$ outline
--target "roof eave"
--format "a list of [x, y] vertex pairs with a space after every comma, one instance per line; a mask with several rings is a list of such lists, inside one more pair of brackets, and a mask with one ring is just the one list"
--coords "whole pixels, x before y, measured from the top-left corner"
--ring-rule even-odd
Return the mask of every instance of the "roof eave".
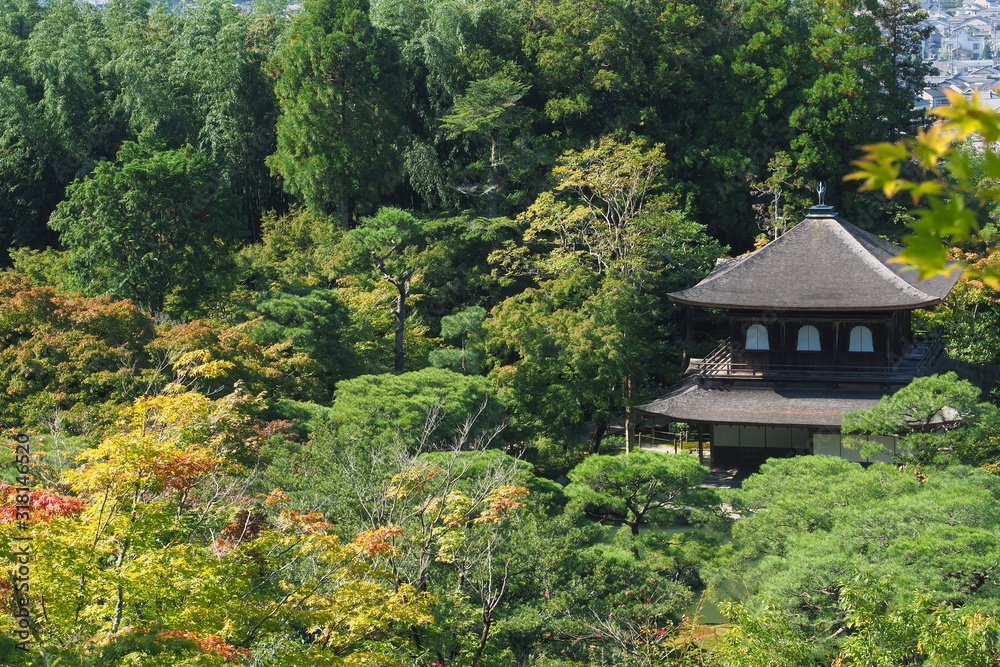
[[684, 305], [727, 310], [760, 310], [783, 311], [819, 311], [832, 312], [855, 311], [877, 311], [914, 310], [933, 307], [938, 305], [942, 302], [942, 298], [934, 298], [924, 301], [905, 304], [866, 306], [795, 306], [768, 304], [742, 304], [736, 305], [729, 303], [718, 303], [699, 301], [678, 297], [672, 294], [666, 295], [672, 302]]
[[658, 410], [645, 408], [650, 408], [652, 404], [641, 406], [636, 406], [632, 409], [645, 416], [673, 419], [679, 422], [739, 426], [772, 426], [794, 428], [804, 428], [841, 429], [843, 416], [837, 419], [820, 420], [790, 420], [786, 422], [779, 419], [770, 419], [766, 418], [758, 419], [748, 418], [740, 420], [729, 419], [722, 417], [696, 418], [682, 411], [671, 414], [672, 410], [668, 407], [662, 407]]

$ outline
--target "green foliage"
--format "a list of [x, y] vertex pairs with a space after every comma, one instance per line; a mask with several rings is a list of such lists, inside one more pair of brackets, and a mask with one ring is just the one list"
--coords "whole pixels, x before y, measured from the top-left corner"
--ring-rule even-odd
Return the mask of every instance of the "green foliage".
[[277, 149], [267, 160], [271, 169], [282, 177], [285, 189], [296, 196], [315, 214], [338, 214], [342, 227], [349, 228], [355, 206], [367, 212], [390, 186], [397, 171], [399, 121], [398, 110], [400, 82], [396, 68], [397, 57], [393, 45], [381, 31], [371, 26], [363, 3], [339, 0], [309, 0], [292, 22], [285, 40], [271, 62], [277, 74], [275, 89], [281, 111], [276, 124]]
[[724, 641], [713, 656], [715, 664], [736, 667], [769, 667], [800, 666], [817, 664], [815, 649], [811, 647], [809, 635], [800, 628], [788, 623], [785, 611], [778, 605], [766, 601], [752, 611], [741, 605], [724, 606], [724, 613], [733, 620], [734, 626], [724, 637]]
[[251, 286], [260, 292], [272, 289], [277, 284], [308, 287], [330, 287], [332, 282], [332, 256], [334, 252], [336, 233], [327, 219], [312, 215], [306, 209], [298, 208], [283, 216], [268, 213], [262, 222], [262, 237], [259, 243], [246, 246], [240, 253], [240, 259]]
[[891, 602], [891, 582], [887, 577], [877, 578], [867, 572], [843, 584], [842, 604], [848, 623], [855, 631], [845, 640], [839, 660], [886, 667], [913, 662], [928, 665], [988, 665], [998, 654], [1000, 635], [995, 619], [979, 614], [970, 614], [954, 608], [935, 606], [919, 596], [907, 605]]
[[348, 264], [361, 265], [391, 285], [395, 292], [394, 308], [390, 311], [395, 320], [394, 335], [394, 372], [403, 372], [406, 357], [405, 349], [408, 300], [413, 292], [414, 286], [419, 280], [424, 259], [423, 254], [425, 240], [420, 222], [409, 212], [392, 208], [382, 208], [375, 216], [363, 219], [361, 225], [347, 233], [344, 237], [340, 248]]
[[994, 405], [980, 401], [980, 390], [967, 381], [959, 379], [953, 371], [945, 374], [915, 378], [909, 385], [885, 398], [869, 410], [852, 412], [844, 415], [844, 432], [897, 437], [897, 451], [900, 457], [920, 465], [953, 461], [975, 465], [995, 462], [999, 455], [997, 437], [1000, 426], [1000, 414]]
[[[1000, 161], [989, 145], [1000, 137], [1000, 115], [982, 105], [977, 95], [968, 100], [959, 94], [949, 94], [949, 104], [934, 111], [940, 119], [914, 138], [904, 139], [894, 144], [882, 143], [866, 146], [867, 153], [855, 163], [860, 169], [847, 177], [863, 181], [861, 190], [880, 190], [890, 198], [901, 192], [909, 194], [914, 204], [922, 203], [927, 207], [916, 210], [911, 234], [904, 237], [905, 247], [898, 260], [917, 267], [923, 277], [952, 272], [956, 268], [950, 261], [948, 250], [950, 246], [979, 240], [983, 223], [976, 209], [986, 209], [995, 204], [1000, 195], [994, 185], [1000, 174]], [[1000, 284], [1000, 272], [993, 263], [977, 267], [973, 274], [994, 289]], [[983, 139], [985, 146], [974, 170], [969, 154], [958, 150], [959, 146], [970, 138]], [[908, 170], [912, 159], [918, 170], [912, 175], [902, 170], [905, 164]]]
[[[997, 658], [1000, 633], [995, 618], [946, 606], [936, 605], [919, 594], [907, 601], [897, 601], [892, 593], [893, 583], [889, 577], [863, 571], [842, 580], [839, 603], [845, 625], [849, 630], [837, 654], [832, 656], [834, 665], [853, 664], [890, 667], [906, 664], [987, 666]], [[812, 639], [805, 632], [785, 624], [780, 606], [767, 603], [754, 611], [738, 604], [726, 609], [737, 623], [711, 657], [709, 664], [755, 667], [759, 665], [808, 665], [825, 663], [824, 658], [816, 652]]]
[[487, 314], [485, 308], [473, 306], [462, 311], [441, 319], [441, 338], [457, 342], [459, 347], [451, 347], [432, 351], [428, 358], [429, 363], [433, 366], [472, 375], [480, 374], [484, 368], [485, 355], [482, 347], [485, 337], [483, 322]]
[[[910, 91], [919, 88], [924, 66], [914, 58], [922, 29], [911, 1], [311, 0], [296, 13], [280, 2], [258, 2], [246, 12], [223, 0], [167, 4], [112, 0], [100, 8], [70, 1], [0, 0], [0, 244], [33, 283], [11, 273], [0, 279], [0, 419], [17, 428], [41, 428], [32, 464], [38, 478], [60, 492], [36, 490], [39, 508], [72, 508], [34, 525], [38, 587], [48, 612], [37, 663], [191, 665], [958, 663], [995, 654], [996, 478], [967, 467], [936, 471], [923, 483], [885, 465], [782, 463], [734, 495], [733, 542], [630, 530], [611, 536], [582, 513], [585, 507], [619, 521], [665, 521], [676, 510], [700, 520], [715, 497], [675, 490], [696, 482], [703, 470], [668, 476], [663, 466], [693, 464], [692, 457], [645, 462], [645, 452], [611, 458], [634, 467], [623, 479], [586, 474], [584, 422], [593, 422], [595, 453], [610, 421], [675, 378], [692, 323], [664, 304], [662, 294], [692, 284], [725, 249], [695, 219], [745, 246], [758, 231], [746, 222], [755, 183], [793, 208], [810, 201], [812, 181], [838, 177], [859, 143], [894, 140], [912, 126]], [[705, 562], [744, 595], [740, 624], [716, 656], [712, 642], [697, 645], [695, 624], [677, 623], [690, 597], [688, 587], [709, 578]], [[942, 318], [968, 360], [991, 360], [989, 287], [972, 283]], [[993, 187], [992, 158], [949, 157], [950, 181], [989, 194]], [[935, 462], [993, 460], [991, 419]], [[838, 207], [849, 218], [871, 228], [886, 223], [893, 207], [833, 192]], [[530, 469], [498, 448], [484, 450], [511, 406], [512, 440], [543, 468]], [[628, 483], [661, 473], [679, 481], [630, 509]], [[143, 309], [228, 322], [154, 322], [129, 303], [64, 291], [132, 298]], [[970, 206], [945, 206], [961, 224], [992, 209], [992, 193]], [[989, 266], [985, 224], [965, 248], [969, 262]], [[572, 503], [554, 483], [535, 477], [575, 468]], [[349, 379], [357, 371], [422, 368], [429, 361], [467, 374], [436, 369]], [[857, 565], [893, 576], [898, 592], [857, 577]], [[243, 235], [261, 241], [239, 253], [237, 271], [227, 263]], [[56, 241], [44, 222], [52, 218], [67, 251], [39, 250]], [[965, 604], [961, 617], [941, 604]]]
[[406, 447], [416, 449], [423, 443], [446, 442], [470, 427], [472, 434], [492, 432], [502, 424], [503, 412], [485, 378], [465, 375], [442, 369], [427, 368], [402, 374], [365, 375], [338, 383], [331, 416], [337, 427], [342, 441], [363, 444], [370, 441], [398, 438]]
[[89, 176], [72, 184], [49, 225], [61, 234], [62, 241], [70, 250], [70, 265], [90, 293], [130, 299], [151, 313], [163, 313], [169, 295], [177, 300], [175, 308], [181, 312], [209, 294], [227, 265], [238, 228], [229, 187], [217, 177], [217, 169], [205, 154], [191, 147], [166, 151], [128, 142], [119, 153], [115, 163], [101, 162]]
[[61, 292], [77, 291], [75, 277], [69, 269], [69, 263], [70, 257], [68, 252], [50, 248], [40, 251], [24, 247], [15, 249], [9, 251], [14, 271], [28, 277], [35, 285], [48, 285]]
[[0, 194], [0, 211], [5, 222], [0, 230], [4, 247], [37, 242], [44, 227], [44, 218], [54, 205], [57, 197], [43, 177], [54, 152], [53, 139], [48, 133], [37, 105], [30, 100], [25, 88], [14, 84], [15, 75], [8, 71], [0, 84], [0, 148], [0, 176], [7, 185]]
[[621, 521], [629, 526], [633, 535], [638, 535], [640, 526], [646, 523], [663, 525], [675, 521], [686, 504], [682, 498], [703, 481], [708, 471], [693, 457], [685, 455], [672, 455], [640, 450], [622, 455], [591, 455], [569, 472], [572, 483], [566, 492], [587, 506], [587, 511], [600, 517]]
[[256, 344], [266, 347], [285, 345], [294, 353], [303, 353], [322, 367], [322, 375], [313, 379], [319, 387], [331, 393], [336, 382], [348, 376], [356, 364], [353, 352], [342, 340], [348, 316], [345, 308], [337, 301], [335, 292], [330, 290], [302, 288], [296, 289], [290, 287], [265, 293], [254, 309], [258, 317], [247, 333]]
[[[321, 332], [297, 325], [293, 318], [260, 320], [232, 327], [217, 327], [203, 321], [155, 326], [153, 320], [129, 302], [61, 293], [52, 287], [35, 285], [18, 273], [8, 272], [0, 275], [3, 305], [0, 309], [0, 337], [5, 341], [0, 355], [6, 364], [0, 378], [1, 418], [12, 427], [58, 434], [88, 434], [107, 425], [119, 406], [144, 393], [159, 391], [172, 381], [213, 393], [233, 390], [240, 382], [254, 392], [266, 391], [275, 398], [317, 399], [329, 396], [331, 382], [351, 359], [330, 330]], [[250, 334], [255, 324], [265, 324], [295, 340], [256, 343]], [[320, 299], [319, 312], [330, 307], [328, 315], [336, 321], [338, 311], [329, 300]], [[275, 306], [275, 316], [286, 312]], [[304, 306], [293, 298], [292, 306]]]
[[[916, 314], [915, 322], [924, 330], [941, 329], [947, 357], [960, 361], [975, 364], [989, 364], [1000, 358], [1000, 341], [990, 323], [997, 320], [998, 303], [993, 289], [974, 279], [961, 279], [941, 304], [931, 311]], [[980, 267], [993, 261], [990, 257], [982, 259], [970, 252], [966, 257], [973, 263], [973, 273]]]
[[[864, 640], [852, 641], [865, 624], [850, 619], [852, 609], [850, 579], [860, 572], [875, 572], [892, 579], [892, 588], [882, 593], [890, 609], [903, 609], [919, 596], [933, 607], [961, 606], [966, 614], [994, 614], [999, 600], [997, 587], [985, 578], [997, 564], [1000, 527], [993, 513], [998, 499], [996, 478], [982, 470], [955, 466], [926, 477], [878, 463], [867, 468], [829, 457], [798, 457], [785, 461], [771, 460], [733, 496], [733, 510], [742, 516], [732, 526], [732, 551], [721, 559], [712, 579], [728, 578], [727, 588], [741, 600], [733, 618], [758, 638], [741, 642], [739, 633], [723, 655], [735, 655], [741, 646], [754, 647], [760, 664], [778, 664], [783, 645], [793, 654], [813, 656], [790, 664], [811, 664], [831, 659], [847, 645], [858, 656], [863, 652]], [[894, 622], [910, 643], [922, 621], [907, 616]], [[881, 650], [874, 636], [872, 650]]]
[[452, 113], [441, 118], [441, 124], [448, 132], [448, 139], [463, 138], [485, 140], [489, 144], [488, 157], [477, 162], [484, 166], [488, 174], [487, 183], [473, 186], [464, 185], [462, 189], [467, 192], [485, 196], [489, 202], [489, 215], [494, 218], [499, 212], [497, 201], [502, 191], [502, 182], [505, 178], [509, 160], [508, 149], [503, 142], [516, 122], [516, 105], [526, 94], [529, 87], [505, 76], [494, 76], [487, 79], [472, 81], [463, 94], [456, 97]]
[[509, 241], [490, 257], [514, 277], [529, 276], [539, 282], [497, 306], [487, 324], [487, 351], [501, 398], [511, 409], [515, 424], [553, 438], [565, 437], [587, 420], [599, 423], [593, 447], [597, 448], [609, 418], [630, 408], [635, 392], [660, 385], [666, 365], [670, 310], [664, 308], [659, 295], [677, 281], [687, 280], [708, 269], [721, 248], [665, 199], [652, 200], [665, 159], [663, 149], [637, 139], [627, 143], [607, 137], [585, 150], [565, 153], [552, 174], [560, 180], [553, 191], [542, 194], [519, 219], [524, 228], [522, 241]]
[[558, 183], [552, 192], [544, 193], [518, 219], [527, 226], [524, 232], [524, 245], [519, 248], [509, 242], [504, 253], [497, 253], [494, 260], [514, 271], [523, 271], [549, 278], [582, 265], [599, 274], [614, 273], [641, 284], [641, 274], [656, 258], [658, 247], [646, 247], [647, 242], [657, 243], [649, 220], [641, 216], [647, 200], [659, 184], [660, 175], [666, 159], [662, 146], [650, 146], [640, 139], [627, 143], [605, 136], [597, 143], [582, 151], [570, 151], [562, 155], [552, 173]]

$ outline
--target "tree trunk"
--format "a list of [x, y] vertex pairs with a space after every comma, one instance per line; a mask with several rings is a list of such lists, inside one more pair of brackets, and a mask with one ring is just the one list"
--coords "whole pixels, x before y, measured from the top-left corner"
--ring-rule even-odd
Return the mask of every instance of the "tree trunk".
[[591, 446], [591, 453], [594, 454], [598, 453], [601, 443], [609, 425], [608, 420], [602, 417], [596, 420], [595, 432], [593, 438]]
[[492, 622], [492, 612], [484, 612], [483, 617], [483, 626], [476, 651], [470, 663], [470, 667], [476, 667], [479, 663], [482, 657], [489, 635]]
[[345, 198], [338, 203], [338, 213], [341, 223], [341, 228], [345, 230], [351, 230], [351, 208], [349, 203]]
[[396, 283], [397, 293], [397, 301], [396, 308], [394, 312], [396, 318], [395, 335], [395, 358], [394, 369], [396, 373], [402, 373], [404, 368], [404, 338], [406, 311], [406, 280]]
[[631, 404], [633, 383], [631, 377], [626, 377], [624, 383], [625, 389], [624, 393], [626, 407], [625, 410], [625, 432], [626, 454], [629, 454], [635, 446], [635, 414]]
[[498, 159], [499, 147], [499, 137], [495, 134], [491, 138], [490, 177], [487, 196], [488, 206], [488, 218], [494, 218], [498, 216], [498, 210], [497, 193], [499, 181], [499, 163]]
[[626, 408], [625, 415], [625, 427], [626, 435], [625, 442], [626, 454], [630, 454], [632, 450], [636, 448], [635, 435], [635, 414], [631, 406]]

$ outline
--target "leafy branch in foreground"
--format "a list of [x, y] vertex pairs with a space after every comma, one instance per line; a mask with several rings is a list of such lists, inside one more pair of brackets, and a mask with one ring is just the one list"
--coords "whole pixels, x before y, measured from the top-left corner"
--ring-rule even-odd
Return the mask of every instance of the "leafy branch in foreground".
[[[1000, 154], [995, 144], [1000, 138], [1000, 114], [984, 106], [977, 95], [968, 100], [958, 92], [947, 91], [949, 105], [933, 110], [939, 119], [928, 128], [918, 131], [917, 136], [892, 143], [885, 142], [863, 146], [867, 153], [853, 163], [860, 168], [844, 178], [863, 181], [860, 190], [881, 190], [889, 199], [901, 192], [908, 193], [915, 205], [922, 202], [925, 206], [913, 212], [912, 233], [904, 237], [904, 250], [896, 257], [897, 261], [915, 266], [924, 278], [948, 273], [956, 267], [950, 262], [949, 249], [954, 244], [985, 240], [977, 209], [1000, 205]], [[959, 264], [994, 289], [1000, 288], [1000, 268], [992, 264], [974, 268], [967, 264]], [[960, 150], [964, 143], [982, 145], [981, 152]]]

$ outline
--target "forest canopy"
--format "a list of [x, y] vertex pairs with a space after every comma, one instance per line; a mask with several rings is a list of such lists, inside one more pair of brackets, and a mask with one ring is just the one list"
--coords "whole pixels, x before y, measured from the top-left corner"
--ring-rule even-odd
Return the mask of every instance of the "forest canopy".
[[[947, 375], [917, 384], [856, 422], [858, 432], [899, 435], [898, 412], [942, 395], [975, 417], [948, 435], [909, 432], [910, 458], [897, 467], [810, 456], [768, 463], [739, 490], [702, 488], [708, 472], [695, 452], [632, 451], [633, 407], [658, 395], [723, 337], [718, 314], [682, 309], [663, 297], [703, 278], [721, 258], [771, 241], [805, 214], [820, 181], [842, 217], [892, 241], [915, 235], [932, 260], [962, 259], [975, 268], [936, 313], [917, 316], [942, 328], [949, 355], [966, 362], [997, 363], [994, 239], [996, 155], [941, 142], [978, 132], [994, 140], [1000, 122], [956, 100], [950, 125], [931, 130], [912, 104], [930, 70], [919, 57], [925, 17], [914, 0], [308, 0], [304, 2], [0, 0], [0, 419], [12, 453], [0, 466], [0, 546], [17, 567], [16, 545], [30, 534], [30, 604], [23, 604], [15, 568], [0, 574], [0, 664], [27, 667], [250, 665], [261, 667], [403, 665], [493, 667], [995, 664], [1000, 655], [997, 418], [989, 397]], [[939, 212], [958, 205], [948, 190], [978, 192], [951, 230], [906, 209], [923, 195]], [[928, 142], [939, 150], [921, 178], [907, 172]], [[709, 628], [701, 612], [718, 602], [730, 622]]]

